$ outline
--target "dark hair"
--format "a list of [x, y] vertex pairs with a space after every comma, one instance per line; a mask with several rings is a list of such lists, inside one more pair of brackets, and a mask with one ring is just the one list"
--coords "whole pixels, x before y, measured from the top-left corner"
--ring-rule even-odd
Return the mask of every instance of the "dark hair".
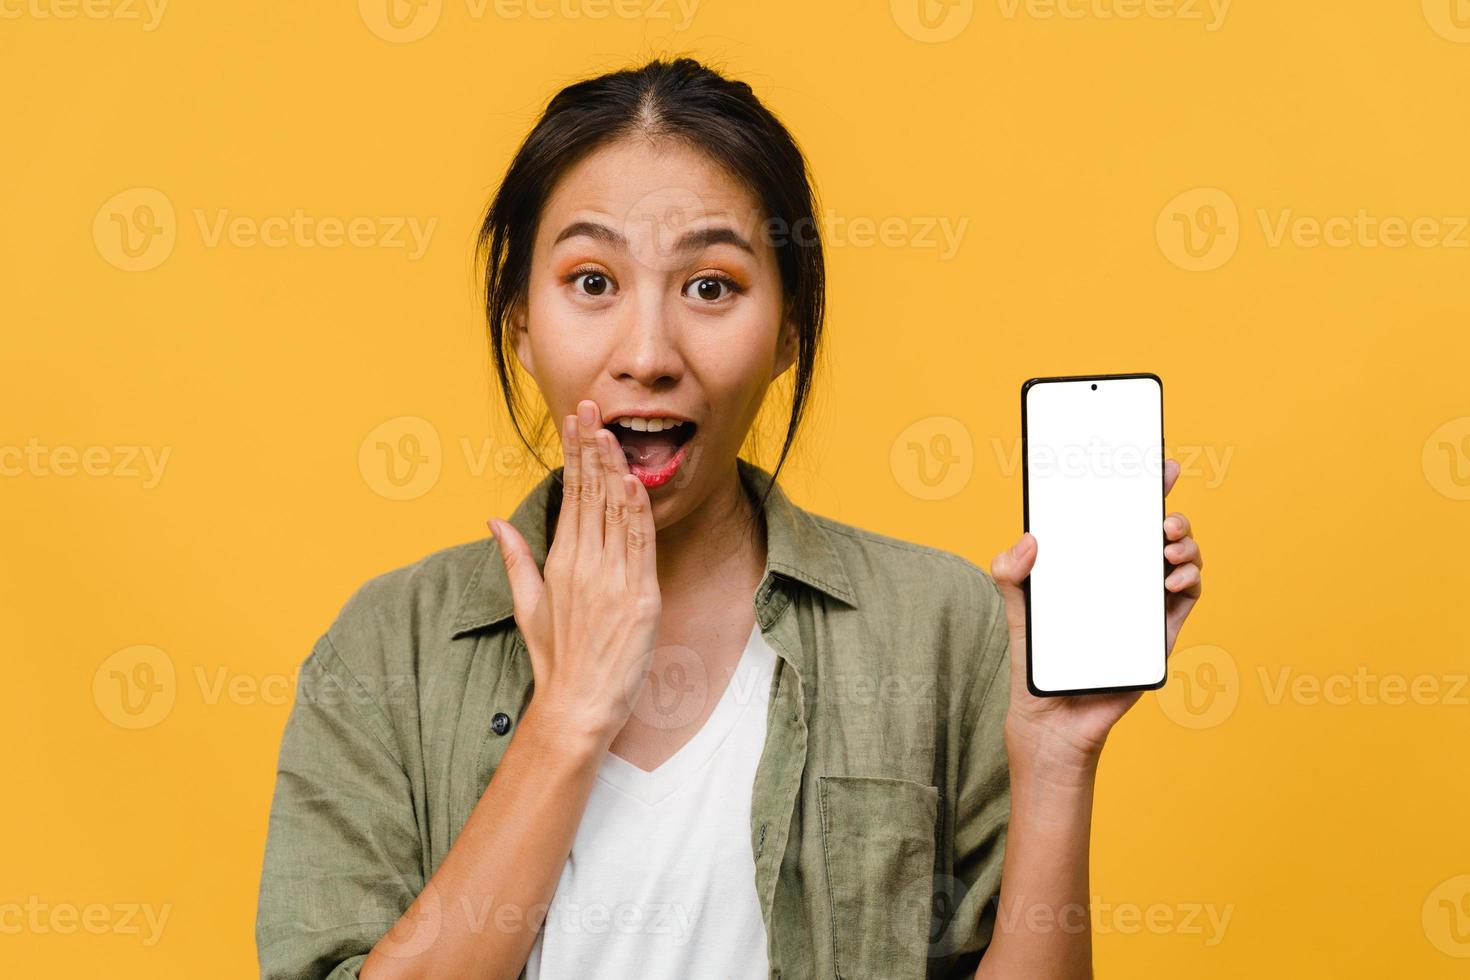
[[[765, 212], [765, 229], [781, 229], [786, 233], [768, 237], [775, 248], [783, 289], [783, 316], [796, 326], [798, 346], [791, 412], [779, 460], [772, 473], [771, 486], [784, 463], [807, 408], [824, 318], [825, 272], [813, 192], [804, 157], [789, 132], [757, 98], [748, 84], [727, 78], [691, 58], [656, 59], [638, 68], [613, 72], [569, 85], [556, 94], [519, 148], [484, 217], [477, 241], [477, 254], [485, 266], [485, 310], [499, 385], [517, 436], [544, 468], [550, 469], [525, 434], [520, 419], [521, 394], [510, 369], [508, 322], [527, 292], [533, 245], [543, 206], [563, 173], [595, 148], [629, 135], [674, 139], [706, 154], [749, 187]], [[763, 509], [770, 485], [763, 489], [756, 515]]]

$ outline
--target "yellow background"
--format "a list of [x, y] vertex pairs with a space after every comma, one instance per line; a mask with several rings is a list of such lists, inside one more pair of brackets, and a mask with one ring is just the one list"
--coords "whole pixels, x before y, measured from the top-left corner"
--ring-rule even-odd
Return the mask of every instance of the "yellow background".
[[[1234, 2], [1221, 20], [1203, 0], [1040, 3], [803, 3], [704, 0], [686, 25], [672, 0], [442, 0], [387, 18], [383, 3], [169, 3], [155, 22], [140, 1], [5, 0], [0, 21], [5, 178], [0, 185], [0, 269], [4, 269], [0, 457], [0, 598], [7, 778], [0, 818], [0, 971], [7, 976], [253, 976], [253, 918], [275, 757], [297, 667], [349, 593], [369, 576], [483, 534], [487, 515], [507, 515], [531, 483], [511, 445], [490, 381], [470, 250], [482, 206], [544, 101], [562, 84], [656, 54], [692, 53], [750, 82], [803, 143], [829, 216], [830, 332], [816, 415], [783, 479], [795, 499], [821, 514], [989, 561], [1021, 528], [1018, 388], [1028, 375], [1148, 370], [1164, 377], [1167, 444], [1195, 461], [1169, 502], [1192, 517], [1207, 557], [1206, 596], [1184, 631], [1169, 688], [1145, 698], [1115, 732], [1103, 765], [1095, 823], [1098, 974], [1111, 977], [1464, 976], [1470, 973], [1470, 717], [1464, 613], [1470, 459], [1469, 282], [1470, 4]], [[219, 215], [258, 223], [299, 212], [311, 218], [435, 221], [422, 256], [372, 237], [336, 248], [303, 234], [278, 247], [210, 236]], [[1421, 221], [1421, 239], [1396, 248], [1339, 222], [1333, 246], [1297, 222], [1359, 216]], [[431, 468], [405, 501], [374, 454], [415, 431]], [[121, 250], [118, 219], [165, 232], [138, 257]], [[150, 718], [119, 702], [119, 677], [156, 686]], [[154, 942], [123, 919], [130, 904], [169, 914]], [[143, 454], [168, 451], [161, 478], [149, 482]], [[39, 926], [19, 923], [27, 903], [46, 907]]]

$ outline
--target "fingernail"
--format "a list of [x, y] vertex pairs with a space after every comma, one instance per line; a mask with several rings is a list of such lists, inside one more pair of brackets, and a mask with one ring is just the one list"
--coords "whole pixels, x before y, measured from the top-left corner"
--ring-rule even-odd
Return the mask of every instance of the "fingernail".
[[493, 518], [486, 521], [487, 526], [494, 537], [499, 538], [499, 533], [498, 522]]
[[583, 401], [579, 406], [578, 410], [580, 422], [585, 426], [590, 427], [595, 425], [597, 421], [595, 407], [590, 401]]

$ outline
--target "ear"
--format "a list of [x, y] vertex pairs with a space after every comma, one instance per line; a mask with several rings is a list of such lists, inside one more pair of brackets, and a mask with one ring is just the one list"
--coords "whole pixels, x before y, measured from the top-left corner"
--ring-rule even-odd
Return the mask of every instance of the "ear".
[[526, 305], [523, 299], [514, 305], [508, 318], [507, 325], [511, 335], [511, 344], [524, 369], [535, 378], [532, 351], [527, 328]]
[[798, 345], [799, 335], [797, 325], [789, 316], [783, 319], [778, 336], [776, 354], [776, 361], [772, 376], [773, 381], [779, 377], [795, 363], [798, 351]]

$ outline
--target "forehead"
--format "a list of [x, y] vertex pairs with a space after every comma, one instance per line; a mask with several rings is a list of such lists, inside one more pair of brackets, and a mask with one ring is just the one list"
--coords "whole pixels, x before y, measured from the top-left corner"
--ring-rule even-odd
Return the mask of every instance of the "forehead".
[[595, 215], [610, 218], [633, 229], [652, 219], [660, 226], [691, 221], [706, 223], [719, 218], [751, 231], [764, 217], [758, 202], [747, 186], [706, 154], [681, 142], [632, 137], [601, 146], [568, 169], [556, 184], [544, 207], [542, 233], [555, 234], [560, 223], [579, 216]]

